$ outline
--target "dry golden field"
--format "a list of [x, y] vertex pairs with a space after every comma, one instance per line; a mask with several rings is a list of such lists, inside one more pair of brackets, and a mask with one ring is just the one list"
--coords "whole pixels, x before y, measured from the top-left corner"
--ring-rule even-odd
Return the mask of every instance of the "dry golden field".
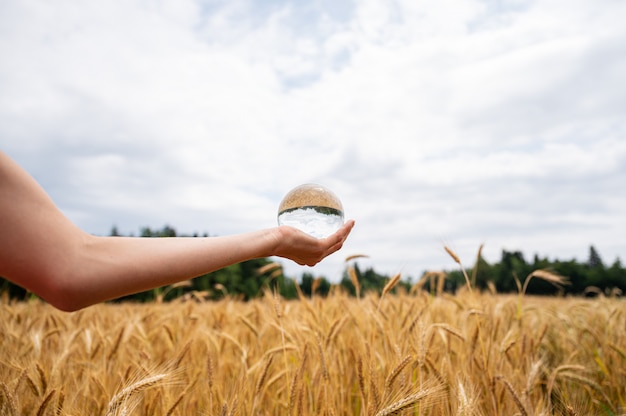
[[202, 303], [194, 301], [146, 304], [101, 304], [73, 313], [64, 313], [38, 301], [0, 305], [0, 415], [507, 415], [621, 415], [626, 413], [626, 303], [619, 299], [535, 298], [463, 292], [454, 296], [433, 296], [425, 292], [369, 295], [357, 300], [337, 291], [327, 298], [314, 297], [291, 302], [276, 298], [269, 292], [261, 299], [245, 303], [232, 299]]

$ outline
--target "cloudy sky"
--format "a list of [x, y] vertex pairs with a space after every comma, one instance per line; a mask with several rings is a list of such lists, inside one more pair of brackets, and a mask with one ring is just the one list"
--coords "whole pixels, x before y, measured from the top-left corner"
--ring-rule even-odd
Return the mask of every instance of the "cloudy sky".
[[342, 199], [346, 215], [358, 223], [344, 249], [311, 270], [283, 261], [288, 273], [310, 272], [339, 279], [347, 255], [369, 254], [359, 265], [384, 273], [418, 277], [427, 269], [453, 269], [457, 267], [443, 249], [444, 244], [455, 250], [469, 267], [482, 243], [487, 261], [498, 261], [502, 250], [521, 250], [526, 256], [586, 260], [592, 243], [607, 264], [626, 257], [626, 2], [617, 0], [358, 0], [354, 1], [154, 0], [65, 1], [0, 1], [0, 148], [33, 174], [66, 214], [88, 233], [107, 235], [114, 224], [122, 234], [138, 233], [141, 227], [160, 228], [168, 223], [180, 233], [232, 234], [275, 225], [277, 207], [286, 191], [302, 183], [315, 182], [328, 186]]

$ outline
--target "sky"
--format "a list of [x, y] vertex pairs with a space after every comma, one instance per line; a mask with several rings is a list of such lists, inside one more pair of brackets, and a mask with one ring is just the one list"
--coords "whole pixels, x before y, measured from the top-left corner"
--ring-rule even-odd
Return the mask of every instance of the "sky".
[[295, 276], [305, 272], [339, 281], [349, 255], [363, 254], [358, 267], [417, 280], [425, 270], [457, 269], [444, 247], [453, 249], [467, 268], [472, 266], [480, 246], [487, 262], [499, 262], [502, 250], [521, 251], [530, 262], [534, 255], [551, 259], [586, 261], [592, 244], [606, 264], [626, 259], [626, 30], [626, 2], [618, 0], [358, 0], [354, 1], [154, 0], [66, 1], [27, 0], [18, 2], [0, 1], [0, 149], [29, 171], [73, 222], [89, 233], [108, 236], [113, 226], [126, 235], [170, 225], [180, 234], [227, 235], [276, 226], [277, 207], [288, 190], [303, 183], [320, 183], [340, 197], [347, 217], [357, 222], [343, 249], [311, 269], [280, 259], [286, 273]]

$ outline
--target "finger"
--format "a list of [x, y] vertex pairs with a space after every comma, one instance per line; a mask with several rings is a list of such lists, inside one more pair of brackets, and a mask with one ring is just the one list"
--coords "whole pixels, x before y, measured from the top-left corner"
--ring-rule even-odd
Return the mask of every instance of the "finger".
[[330, 247], [329, 248], [325, 256], [327, 256], [336, 252], [341, 249], [345, 241], [345, 239], [343, 239], [341, 240]]
[[346, 230], [346, 234], [349, 234], [355, 224], [355, 220], [351, 219], [347, 221], [346, 221], [342, 228]]
[[355, 222], [354, 220], [349, 220], [338, 230], [336, 232], [325, 239], [325, 243], [333, 246], [339, 242], [345, 241], [354, 226]]
[[351, 232], [354, 227], [355, 223], [355, 220], [350, 220], [344, 225], [345, 229], [345, 233], [344, 238], [345, 240], [347, 237]]
[[333, 236], [329, 237], [327, 242], [330, 246], [327, 252], [326, 256], [331, 254], [339, 250], [343, 245], [351, 231], [354, 226], [355, 222], [354, 220], [349, 220], [340, 230], [336, 232]]

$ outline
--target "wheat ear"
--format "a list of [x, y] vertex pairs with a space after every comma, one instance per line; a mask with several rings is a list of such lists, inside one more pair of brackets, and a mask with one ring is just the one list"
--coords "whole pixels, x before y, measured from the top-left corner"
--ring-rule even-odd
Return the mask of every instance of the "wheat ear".
[[320, 355], [321, 366], [322, 368], [322, 375], [325, 381], [329, 382], [329, 375], [324, 354], [324, 352], [321, 341], [318, 337], [317, 343], [318, 347], [318, 351]]
[[390, 390], [395, 380], [402, 371], [411, 361], [413, 357], [411, 355], [407, 355], [395, 368], [391, 371], [386, 380], [385, 385], [386, 390]]
[[168, 374], [162, 373], [144, 379], [137, 382], [125, 388], [115, 395], [114, 395], [108, 405], [108, 409], [106, 415], [113, 415], [115, 410], [125, 401], [133, 395], [144, 390], [153, 386], [167, 377]]
[[39, 375], [40, 379], [41, 388], [41, 392], [44, 393], [47, 389], [48, 384], [45, 372], [38, 362], [36, 365], [36, 369]]
[[519, 396], [516, 392], [515, 390], [508, 380], [505, 379], [504, 376], [496, 376], [496, 379], [501, 381], [505, 386], [511, 395], [522, 416], [528, 416], [528, 413], [525, 408]]
[[532, 278], [535, 277], [548, 282], [558, 287], [562, 285], [570, 284], [566, 277], [557, 274], [543, 269], [535, 270], [529, 274], [524, 282], [521, 293], [525, 294], [529, 283]]
[[125, 332], [125, 328], [122, 328], [119, 333], [113, 346], [107, 357], [107, 361], [111, 361], [111, 360], [113, 356], [117, 351], [119, 347]]
[[54, 389], [50, 391], [48, 395], [46, 395], [39, 407], [39, 408], [36, 414], [38, 416], [43, 416], [45, 410], [56, 390], [55, 391]]
[[397, 401], [386, 407], [377, 412], [375, 416], [386, 416], [395, 414], [402, 410], [412, 406], [418, 402], [424, 399], [433, 393], [433, 389], [424, 389], [417, 392]]
[[56, 416], [60, 416], [62, 413], [64, 404], [65, 396], [63, 390], [61, 390], [58, 397], [57, 401], [56, 412]]
[[13, 396], [6, 385], [3, 381], [0, 381], [0, 389], [4, 394], [6, 398], [8, 406], [9, 412], [8, 414], [12, 416], [17, 414], [16, 413], [16, 406], [15, 401]]
[[352, 283], [355, 288], [356, 296], [357, 299], [360, 299], [360, 291], [361, 289], [359, 280], [355, 270], [353, 266], [348, 268], [348, 273], [350, 277]]
[[190, 390], [194, 387], [198, 380], [199, 374], [200, 373], [197, 373], [194, 378], [192, 382], [188, 384], [182, 392], [175, 401], [169, 408], [165, 415], [167, 416], [171, 416], [173, 413], [175, 409], [181, 402], [183, 398], [188, 392]]
[[295, 405], [296, 397], [297, 394], [296, 389], [298, 379], [302, 377], [304, 372], [306, 363], [308, 358], [308, 344], [305, 344], [304, 349], [302, 356], [300, 365], [298, 369], [294, 374], [290, 388], [289, 402], [288, 409], [288, 413], [290, 416]]
[[270, 366], [271, 366], [273, 359], [273, 355], [270, 355], [267, 360], [265, 366], [264, 366], [262, 371], [257, 382], [255, 390], [255, 395], [259, 395], [261, 391], [266, 380], [268, 371]]
[[384, 287], [382, 291], [381, 296], [378, 303], [377, 310], [380, 310], [380, 307], [383, 297], [396, 286], [399, 281], [401, 277], [401, 273], [398, 273], [389, 280], [389, 281]]
[[445, 251], [448, 253], [459, 266], [465, 279], [469, 292], [472, 293], [472, 288], [470, 280], [462, 264], [460, 259], [456, 253], [448, 247], [444, 246]]

